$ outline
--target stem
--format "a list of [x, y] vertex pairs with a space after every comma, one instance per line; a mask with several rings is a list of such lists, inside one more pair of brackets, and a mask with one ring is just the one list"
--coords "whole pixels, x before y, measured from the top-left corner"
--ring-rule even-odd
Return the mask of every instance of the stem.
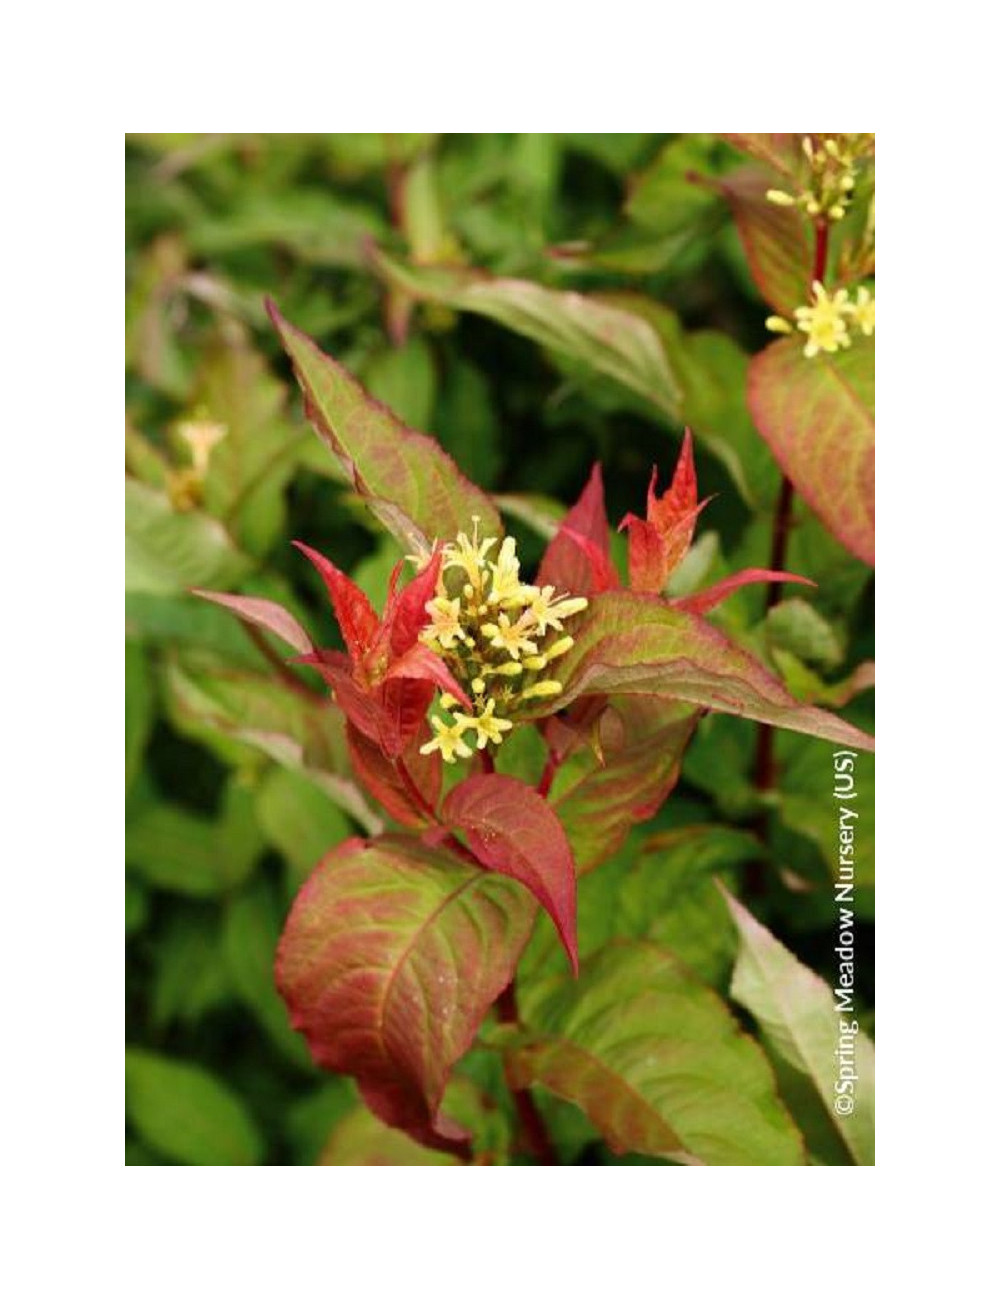
[[[770, 569], [784, 571], [794, 495], [794, 489], [790, 480], [783, 475], [774, 517], [770, 561]], [[774, 733], [772, 727], [761, 723], [757, 733], [754, 764], [754, 785], [759, 792], [765, 793], [773, 789], [776, 783], [777, 775], [774, 753]], [[810, 288], [814, 282], [822, 283], [826, 274], [829, 245], [829, 224], [821, 218], [815, 222], [815, 243]], [[758, 896], [765, 891], [764, 862], [749, 863], [746, 879], [747, 893]], [[781, 584], [770, 584], [767, 591], [766, 612], [774, 607], [781, 598], [782, 590]], [[763, 844], [767, 841], [768, 817], [765, 810], [757, 819], [755, 828]]]
[[495, 772], [495, 765], [493, 756], [486, 747], [479, 752], [482, 769], [485, 774], [491, 774]]
[[821, 219], [815, 223], [816, 238], [815, 242], [814, 257], [810, 287], [815, 282], [823, 282], [825, 276], [828, 251], [829, 225], [825, 220]]
[[549, 750], [546, 763], [537, 787], [537, 793], [545, 799], [550, 791], [559, 763], [553, 750]]
[[[544, 1121], [529, 1090], [516, 1088], [511, 1085], [508, 1075], [508, 1082], [515, 1104], [521, 1128], [520, 1136], [526, 1149], [534, 1155], [540, 1165], [555, 1165], [559, 1163]], [[499, 996], [495, 1004], [499, 1020], [516, 1026], [519, 1022], [515, 988], [513, 980]]]
[[241, 620], [241, 625], [250, 640], [276, 670], [284, 684], [296, 693], [314, 702], [320, 701], [322, 697], [308, 687], [301, 681], [269, 643], [261, 630], [254, 625]]

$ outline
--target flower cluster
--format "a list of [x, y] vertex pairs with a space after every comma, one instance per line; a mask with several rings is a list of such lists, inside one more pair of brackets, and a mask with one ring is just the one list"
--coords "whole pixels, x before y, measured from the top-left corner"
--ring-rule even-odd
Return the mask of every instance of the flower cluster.
[[778, 189], [767, 190], [767, 198], [778, 206], [800, 206], [810, 218], [831, 222], [839, 221], [845, 216], [857, 183], [859, 166], [874, 150], [873, 134], [842, 134], [835, 137], [804, 135], [802, 145], [808, 169], [807, 181], [799, 192], [793, 193]]
[[[804, 351], [805, 357], [814, 357], [820, 352], [832, 353], [851, 345], [851, 330], [855, 330], [866, 336], [873, 336], [875, 326], [875, 299], [866, 286], [859, 287], [853, 300], [846, 289], [840, 288], [830, 295], [822, 284], [816, 280], [813, 285], [813, 303], [794, 309], [795, 326], [807, 336]], [[769, 316], [766, 322], [767, 328], [774, 332], [789, 334], [793, 332], [792, 324], [780, 316]]]
[[553, 586], [538, 587], [521, 582], [514, 538], [506, 537], [492, 559], [498, 538], [479, 538], [477, 517], [471, 539], [461, 532], [456, 542], [446, 545], [436, 594], [425, 606], [431, 619], [420, 635], [421, 641], [442, 658], [473, 704], [471, 713], [458, 710], [458, 701], [447, 692], [439, 698], [444, 714], [430, 718], [435, 734], [420, 752], [440, 750], [446, 762], [471, 756], [473, 750], [501, 744], [521, 704], [561, 693], [561, 683], [545, 675], [548, 666], [572, 648], [573, 638], [565, 633], [564, 622], [587, 608], [587, 598], [557, 594]]

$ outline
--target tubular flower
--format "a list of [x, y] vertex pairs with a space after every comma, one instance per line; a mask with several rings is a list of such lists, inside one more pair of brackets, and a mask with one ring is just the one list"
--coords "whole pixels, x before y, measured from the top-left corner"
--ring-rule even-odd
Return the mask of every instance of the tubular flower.
[[807, 357], [815, 356], [821, 351], [832, 353], [851, 345], [847, 327], [850, 309], [846, 290], [840, 288], [830, 297], [821, 282], [817, 281], [813, 285], [814, 301], [812, 305], [796, 308], [794, 313], [798, 328], [808, 336], [804, 351]]
[[802, 140], [805, 174], [802, 180], [802, 188], [793, 193], [778, 189], [767, 190], [766, 198], [777, 206], [800, 207], [813, 220], [836, 222], [845, 216], [856, 188], [860, 166], [874, 153], [874, 136], [870, 133], [830, 135], [806, 134]]
[[796, 308], [794, 314], [796, 326], [779, 316], [769, 316], [764, 323], [774, 333], [791, 334], [796, 328], [808, 336], [803, 353], [808, 357], [814, 357], [821, 352], [832, 353], [851, 345], [851, 332], [856, 331], [867, 337], [874, 335], [875, 321], [875, 300], [869, 289], [863, 285], [857, 289], [856, 299], [852, 302], [846, 289], [838, 289], [831, 295], [818, 281], [813, 284], [814, 301], [810, 304]]
[[422, 748], [426, 754], [438, 749], [447, 763], [470, 756], [472, 743], [480, 750], [499, 745], [513, 728], [521, 705], [560, 694], [561, 683], [544, 675], [551, 661], [569, 652], [574, 639], [565, 632], [564, 622], [585, 610], [587, 598], [557, 592], [553, 584], [542, 588], [521, 582], [515, 539], [507, 537], [497, 549], [497, 538], [479, 538], [479, 522], [476, 518], [471, 539], [465, 532], [444, 547], [435, 593], [425, 606], [429, 620], [419, 635], [421, 642], [444, 662], [444, 667], [465, 693], [469, 708], [459, 713], [455, 692], [443, 692], [438, 702], [445, 715], [432, 717], [435, 737]]
[[867, 287], [863, 286], [857, 290], [856, 300], [850, 307], [850, 312], [854, 323], [864, 336], [873, 336], [875, 327], [875, 299]]
[[456, 756], [465, 758], [471, 756], [472, 751], [463, 738], [470, 725], [474, 725], [473, 720], [458, 713], [454, 722], [450, 725], [438, 716], [431, 717], [431, 723], [436, 734], [433, 739], [420, 747], [420, 753], [427, 755], [439, 748], [445, 761], [451, 763], [456, 761]]

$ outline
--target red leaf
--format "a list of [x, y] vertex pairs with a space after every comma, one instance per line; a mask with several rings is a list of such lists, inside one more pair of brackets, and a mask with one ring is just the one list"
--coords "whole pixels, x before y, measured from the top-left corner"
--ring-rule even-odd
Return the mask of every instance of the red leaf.
[[671, 606], [696, 614], [703, 614], [714, 608], [736, 590], [746, 585], [763, 582], [792, 582], [816, 587], [812, 580], [787, 572], [758, 569], [747, 569], [738, 572], [699, 592], [671, 600]]
[[430, 850], [411, 838], [387, 836], [372, 841], [348, 840], [324, 858], [296, 897], [279, 946], [276, 969], [278, 988], [288, 1004], [293, 1026], [303, 1032], [319, 1065], [354, 1077], [368, 1106], [385, 1122], [402, 1129], [426, 1144], [454, 1150], [462, 1132], [438, 1111], [453, 1064], [468, 1050], [488, 1009], [510, 981], [531, 929], [536, 905], [516, 884], [463, 863], [441, 849]]
[[687, 429], [671, 485], [659, 499], [656, 495], [657, 470], [654, 466], [647, 495], [647, 517], [645, 521], [632, 514], [627, 514], [618, 527], [629, 529], [629, 576], [631, 590], [655, 593], [661, 592], [667, 580], [683, 559], [689, 549], [698, 514], [706, 502], [698, 503], [691, 433]]
[[277, 636], [294, 649], [304, 654], [312, 652], [314, 648], [310, 637], [293, 616], [281, 606], [267, 599], [229, 594], [193, 588], [191, 593], [228, 609], [245, 621], [261, 627]]
[[396, 758], [405, 750], [424, 722], [434, 694], [434, 684], [425, 681], [398, 679], [385, 681], [378, 689], [376, 697], [380, 704], [386, 723], [386, 729], [380, 742], [385, 753], [392, 758]]
[[429, 737], [429, 728], [417, 734], [408, 751], [395, 761], [390, 760], [377, 745], [355, 726], [347, 724], [347, 741], [354, 773], [367, 790], [395, 820], [409, 827], [422, 828], [430, 824], [430, 815], [415, 798], [399, 769], [400, 763], [405, 766], [416, 788], [430, 807], [435, 807], [440, 796], [442, 765], [440, 751], [425, 756], [419, 753], [419, 743]]
[[330, 597], [339, 626], [352, 661], [357, 662], [371, 646], [375, 639], [379, 628], [379, 620], [366, 595], [349, 577], [337, 568], [324, 556], [303, 543], [294, 540], [294, 545], [313, 563], [323, 579]]
[[418, 643], [411, 646], [404, 655], [393, 663], [386, 675], [387, 679], [404, 679], [432, 683], [445, 692], [449, 692], [468, 708], [472, 709], [472, 702], [453, 676], [442, 659], [423, 644]]
[[522, 882], [535, 896], [552, 917], [575, 972], [578, 967], [576, 924], [576, 875], [572, 854], [563, 827], [550, 806], [530, 787], [515, 778], [498, 774], [484, 774], [469, 776], [451, 791], [442, 806], [442, 818], [449, 827], [464, 832], [473, 853], [487, 867]]
[[418, 635], [430, 620], [425, 605], [434, 597], [443, 558], [442, 549], [436, 546], [427, 564], [391, 603], [386, 615], [386, 621], [390, 626], [390, 646], [393, 658], [399, 657], [416, 644]]
[[566, 516], [546, 550], [539, 568], [536, 581], [539, 586], [550, 584], [560, 592], [564, 591], [574, 595], [588, 595], [592, 592], [611, 589], [619, 585], [618, 575], [610, 559], [609, 532], [600, 464], [595, 464], [587, 483], [579, 499]]

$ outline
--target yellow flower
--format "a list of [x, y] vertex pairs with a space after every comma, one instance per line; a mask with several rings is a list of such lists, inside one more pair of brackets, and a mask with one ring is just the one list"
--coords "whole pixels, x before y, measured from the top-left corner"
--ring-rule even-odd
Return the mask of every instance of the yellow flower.
[[444, 548], [444, 558], [443, 569], [460, 568], [465, 571], [473, 587], [477, 591], [481, 589], [482, 574], [485, 567], [487, 555], [497, 542], [497, 538], [486, 538], [480, 541], [478, 535], [479, 517], [473, 517], [474, 526], [473, 537], [471, 541], [465, 532], [459, 533], [456, 542], [447, 544]]
[[227, 425], [206, 419], [181, 421], [177, 426], [177, 433], [190, 448], [193, 470], [199, 478], [204, 478], [213, 449], [227, 434]]
[[798, 328], [808, 336], [804, 351], [806, 357], [813, 357], [821, 351], [831, 353], [851, 345], [847, 327], [850, 306], [846, 290], [839, 288], [831, 298], [818, 280], [813, 283], [814, 302], [809, 306], [797, 307], [794, 313]]
[[516, 555], [516, 540], [509, 536], [502, 543], [496, 563], [491, 562], [489, 566], [492, 572], [492, 582], [488, 602], [494, 606], [506, 602], [519, 602], [522, 594], [522, 586], [519, 575], [519, 562]]
[[439, 596], [426, 603], [425, 610], [431, 617], [431, 623], [421, 634], [421, 639], [429, 645], [436, 641], [443, 649], [450, 649], [464, 637], [460, 619], [461, 604], [459, 598], [449, 599]]
[[862, 286], [857, 291], [856, 301], [850, 305], [850, 311], [855, 324], [866, 337], [873, 336], [875, 327], [875, 299], [866, 286]]
[[509, 615], [500, 612], [497, 623], [485, 623], [481, 625], [481, 631], [493, 647], [505, 650], [514, 661], [519, 660], [521, 653], [532, 654], [537, 653], [537, 643], [529, 638], [528, 634], [533, 625], [527, 614], [522, 614], [516, 623], [511, 623]]
[[588, 602], [586, 598], [560, 596], [554, 600], [555, 587], [548, 585], [541, 589], [537, 587], [524, 587], [524, 593], [528, 600], [527, 611], [532, 616], [535, 630], [542, 635], [550, 628], [561, 632], [563, 628], [562, 620], [570, 617], [587, 608]]
[[513, 724], [510, 720], [496, 717], [495, 712], [496, 701], [490, 698], [482, 714], [475, 716], [456, 714], [457, 721], [465, 722], [477, 731], [476, 745], [478, 750], [483, 750], [490, 741], [499, 745], [503, 739], [503, 733], [512, 729]]
[[450, 725], [440, 718], [435, 716], [430, 719], [436, 734], [433, 739], [420, 747], [420, 753], [427, 755], [439, 749], [445, 762], [452, 763], [456, 761], [456, 756], [466, 758], [471, 756], [472, 750], [462, 737], [469, 728], [471, 720], [462, 714], [458, 714], [454, 723]]

